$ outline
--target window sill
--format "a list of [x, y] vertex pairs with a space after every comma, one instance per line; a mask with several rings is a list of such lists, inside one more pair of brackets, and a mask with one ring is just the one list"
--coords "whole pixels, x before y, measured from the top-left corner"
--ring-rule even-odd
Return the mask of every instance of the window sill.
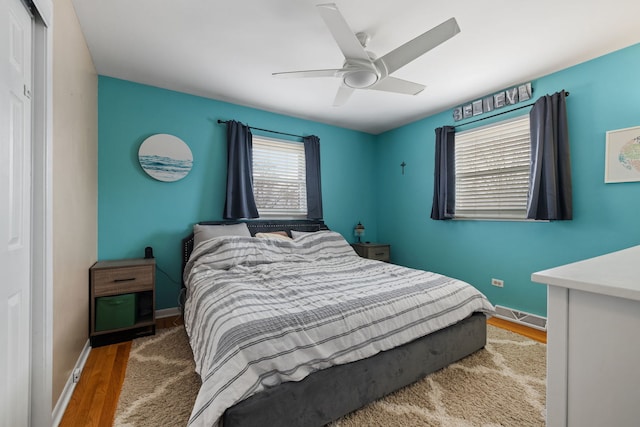
[[539, 220], [523, 218], [490, 218], [468, 217], [456, 217], [451, 220], [458, 221], [480, 221], [503, 222], [533, 222], [537, 223], [546, 222], [551, 222], [548, 220]]
[[293, 215], [279, 214], [261, 214], [258, 219], [274, 220], [278, 219], [285, 220], [294, 220], [307, 219], [307, 218], [306, 214]]

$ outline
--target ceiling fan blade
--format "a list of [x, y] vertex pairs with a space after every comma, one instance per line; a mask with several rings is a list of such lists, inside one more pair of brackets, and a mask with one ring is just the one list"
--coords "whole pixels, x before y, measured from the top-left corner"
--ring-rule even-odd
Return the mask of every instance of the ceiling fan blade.
[[419, 36], [388, 53], [376, 61], [376, 65], [383, 63], [386, 68], [388, 74], [390, 74], [444, 42], [460, 32], [460, 29], [455, 18], [451, 18]]
[[273, 77], [286, 78], [297, 78], [320, 77], [334, 77], [339, 76], [342, 69], [325, 69], [321, 70], [310, 70], [300, 71], [280, 72], [272, 73]]
[[370, 61], [369, 57], [362, 45], [349, 26], [335, 4], [331, 3], [317, 5], [318, 11], [329, 29], [342, 52], [345, 58], [350, 59], [357, 59]]
[[340, 106], [344, 105], [354, 91], [355, 89], [349, 87], [344, 85], [341, 85], [338, 90], [338, 91], [334, 100], [333, 106], [337, 107]]
[[370, 89], [382, 91], [398, 93], [412, 95], [416, 95], [421, 92], [425, 89], [424, 85], [400, 79], [389, 76], [385, 77], [387, 78], [382, 79], [374, 85], [368, 88]]

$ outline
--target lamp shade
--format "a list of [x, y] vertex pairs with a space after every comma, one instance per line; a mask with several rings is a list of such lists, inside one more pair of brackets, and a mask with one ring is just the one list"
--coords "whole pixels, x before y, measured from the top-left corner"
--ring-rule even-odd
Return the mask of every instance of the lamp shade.
[[358, 237], [359, 238], [365, 235], [365, 228], [360, 222], [355, 226], [354, 231], [354, 236]]

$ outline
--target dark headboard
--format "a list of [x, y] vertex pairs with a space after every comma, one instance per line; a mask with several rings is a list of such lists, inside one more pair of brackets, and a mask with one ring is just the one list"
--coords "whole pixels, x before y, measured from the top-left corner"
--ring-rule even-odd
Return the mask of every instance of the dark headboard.
[[[301, 231], [310, 231], [329, 230], [323, 220], [248, 220], [244, 221], [240, 220], [232, 221], [207, 221], [197, 223], [203, 225], [227, 225], [245, 222], [252, 236], [261, 232], [286, 231], [290, 234], [290, 230]], [[182, 274], [184, 274], [184, 270], [187, 262], [193, 249], [194, 239], [193, 232], [187, 237], [182, 240]], [[184, 287], [184, 278], [182, 281], [182, 287]]]

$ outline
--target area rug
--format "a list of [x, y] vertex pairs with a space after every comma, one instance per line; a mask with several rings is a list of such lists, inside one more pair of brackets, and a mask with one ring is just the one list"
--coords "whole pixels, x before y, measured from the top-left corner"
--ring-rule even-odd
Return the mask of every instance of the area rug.
[[[545, 426], [545, 410], [546, 346], [517, 334], [488, 325], [488, 342], [485, 348], [421, 380], [332, 423], [327, 427], [406, 427], [410, 426], [441, 427], [501, 427]], [[195, 372], [191, 351], [183, 326], [158, 331], [157, 335], [134, 340], [118, 405], [114, 427], [186, 426], [201, 381]]]

